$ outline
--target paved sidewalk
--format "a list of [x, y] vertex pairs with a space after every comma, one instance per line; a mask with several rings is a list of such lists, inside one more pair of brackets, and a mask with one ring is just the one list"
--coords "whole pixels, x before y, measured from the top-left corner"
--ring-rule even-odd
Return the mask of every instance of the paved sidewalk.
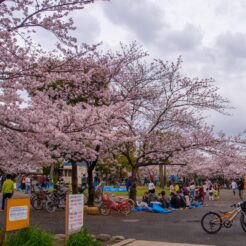
[[124, 244], [124, 241], [123, 241], [118, 244], [113, 245], [116, 246], [207, 246], [209, 245], [193, 244], [176, 243], [159, 242], [151, 241], [136, 240], [132, 242], [128, 243], [127, 244], [127, 240], [125, 240], [126, 244]]

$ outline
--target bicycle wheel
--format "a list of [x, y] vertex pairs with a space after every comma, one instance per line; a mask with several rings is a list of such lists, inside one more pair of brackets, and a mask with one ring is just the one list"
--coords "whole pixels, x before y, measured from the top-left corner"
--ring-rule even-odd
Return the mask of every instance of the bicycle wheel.
[[94, 202], [95, 200], [96, 205], [97, 204], [101, 203], [102, 199], [102, 197], [100, 196], [97, 197], [96, 195]]
[[241, 212], [240, 223], [242, 228], [245, 233], [246, 231], [246, 217], [243, 212], [242, 214]]
[[132, 209], [133, 208], [136, 206], [134, 201], [132, 199], [128, 198], [123, 201], [127, 201], [130, 205]]
[[130, 204], [126, 204], [125, 206], [124, 204], [120, 210], [121, 213], [125, 215], [127, 215], [131, 213], [132, 208]]
[[88, 196], [84, 194], [83, 193], [84, 197], [84, 204], [87, 204], [88, 200]]
[[51, 213], [55, 212], [57, 207], [56, 206], [53, 201], [47, 201], [45, 205], [45, 208], [47, 212]]
[[36, 210], [41, 210], [43, 207], [43, 201], [37, 197], [33, 199], [32, 198], [31, 203], [32, 207]]
[[222, 227], [222, 219], [220, 215], [214, 212], [207, 212], [203, 217], [201, 221], [201, 225], [204, 231], [205, 231], [210, 234], [213, 234], [218, 232]]
[[100, 214], [106, 216], [110, 214], [111, 210], [106, 204], [102, 203], [99, 208], [99, 210]]

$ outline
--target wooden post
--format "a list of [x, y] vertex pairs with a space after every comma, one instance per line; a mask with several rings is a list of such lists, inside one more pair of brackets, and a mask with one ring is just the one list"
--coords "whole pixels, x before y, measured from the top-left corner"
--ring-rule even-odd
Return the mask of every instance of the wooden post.
[[161, 163], [159, 166], [159, 176], [160, 188], [164, 188], [164, 177], [163, 170], [163, 166]]
[[167, 185], [167, 177], [166, 166], [164, 163], [164, 187], [168, 186]]
[[5, 199], [5, 203], [4, 216], [4, 221], [3, 232], [3, 236], [2, 240], [3, 238], [2, 245], [3, 245], [5, 240], [7, 239], [6, 225], [7, 211], [7, 200], [9, 199]]
[[68, 218], [69, 214], [69, 194], [66, 194], [66, 202], [65, 217], [65, 243], [67, 242], [69, 235], [68, 227], [69, 221], [68, 222], [69, 216]]

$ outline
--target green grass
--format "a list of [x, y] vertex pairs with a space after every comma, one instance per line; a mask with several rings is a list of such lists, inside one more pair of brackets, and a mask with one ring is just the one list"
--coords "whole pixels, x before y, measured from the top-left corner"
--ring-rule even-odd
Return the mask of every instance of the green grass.
[[[148, 191], [148, 187], [144, 186], [140, 186], [138, 187], [137, 188], [137, 196], [143, 196], [145, 192], [146, 192]], [[159, 187], [156, 187], [156, 194], [158, 194], [162, 191], [164, 190], [166, 193], [166, 195], [169, 195], [170, 191], [169, 193], [169, 189], [165, 188], [164, 189]], [[128, 192], [111, 192], [114, 194], [118, 196], [128, 196]]]
[[[137, 196], [143, 197], [141, 196], [145, 195], [143, 194], [148, 191], [148, 187], [146, 186], [138, 186], [137, 189]], [[168, 194], [169, 196], [170, 192], [168, 188], [163, 188], [165, 189], [158, 187], [156, 187], [156, 193], [157, 195], [162, 191], [164, 190], [166, 193], [167, 196]], [[112, 193], [118, 196], [128, 196], [128, 192], [109, 192]], [[86, 189], [84, 193], [87, 195], [88, 195], [88, 189]], [[107, 193], [107, 191], [103, 191], [106, 193]]]
[[66, 246], [100, 246], [101, 244], [101, 243], [97, 241], [88, 233], [87, 229], [84, 229], [77, 233], [70, 235], [67, 243]]
[[3, 245], [6, 246], [52, 246], [52, 243], [53, 239], [51, 234], [42, 230], [38, 228], [32, 227], [25, 229], [12, 233], [9, 234]]

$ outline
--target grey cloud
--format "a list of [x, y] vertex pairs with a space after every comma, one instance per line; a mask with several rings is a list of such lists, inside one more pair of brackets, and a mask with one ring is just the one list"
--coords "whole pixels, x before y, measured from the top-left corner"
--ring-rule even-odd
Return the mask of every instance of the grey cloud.
[[140, 5], [140, 1], [124, 0], [125, 1], [119, 0], [114, 0], [109, 4], [104, 6], [104, 11], [106, 15], [113, 23], [124, 26], [128, 28], [133, 32], [134, 32], [139, 39], [144, 42], [150, 42], [156, 39], [158, 33], [162, 27], [166, 25], [163, 21], [163, 13], [158, 7], [151, 3], [147, 0], [142, 0]]
[[227, 33], [219, 36], [218, 35], [217, 42], [217, 48], [220, 48], [227, 56], [232, 57], [245, 59], [246, 57], [246, 35], [241, 33]]
[[211, 54], [213, 54], [214, 60], [213, 66], [217, 68], [217, 73], [224, 75], [227, 79], [230, 77], [234, 78], [243, 77], [246, 75], [246, 34], [240, 33], [225, 33], [217, 36], [214, 46], [209, 49]]
[[191, 24], [187, 24], [182, 30], [177, 30], [165, 29], [164, 32], [165, 32], [161, 38], [161, 39], [157, 41], [157, 44], [163, 47], [162, 49], [166, 49], [167, 52], [178, 52], [181, 54], [187, 51], [191, 51], [196, 49], [200, 46], [202, 41], [203, 35], [200, 29]]

